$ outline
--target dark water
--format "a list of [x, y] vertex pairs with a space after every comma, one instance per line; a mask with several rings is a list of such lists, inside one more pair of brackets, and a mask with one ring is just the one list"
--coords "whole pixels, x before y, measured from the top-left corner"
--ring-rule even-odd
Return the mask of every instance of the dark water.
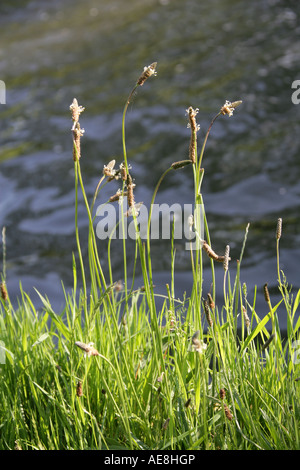
[[[281, 242], [281, 267], [296, 290], [300, 285], [298, 265], [300, 230], [299, 216], [300, 202], [300, 107], [292, 103], [292, 82], [300, 78], [300, 3], [293, 1], [232, 0], [203, 2], [195, 0], [97, 1], [40, 1], [1, 2], [0, 11], [1, 38], [0, 77], [6, 84], [6, 105], [1, 105], [0, 150], [0, 227], [6, 226], [7, 252], [7, 282], [12, 298], [19, 294], [19, 280], [37, 302], [33, 286], [48, 296], [54, 307], [59, 309], [63, 302], [61, 280], [67, 288], [72, 285], [72, 251], [76, 252], [74, 229], [74, 178], [69, 106], [75, 96], [86, 109], [80, 121], [86, 132], [83, 138], [81, 167], [87, 192], [91, 199], [105, 164], [113, 158], [122, 162], [121, 121], [123, 108], [129, 92], [145, 66], [157, 60], [158, 76], [150, 79], [139, 91], [128, 111], [126, 128], [127, 150], [136, 184], [136, 200], [149, 204], [155, 185], [163, 171], [174, 161], [187, 158], [189, 139], [186, 110], [190, 105], [199, 109], [199, 146], [202, 141], [211, 119], [226, 100], [244, 100], [232, 118], [225, 116], [217, 120], [211, 132], [203, 162], [205, 173], [202, 190], [214, 250], [221, 253], [229, 243], [233, 260], [239, 258], [247, 222], [250, 226], [242, 269], [242, 281], [247, 282], [250, 302], [254, 286], [261, 292], [263, 284], [268, 281], [271, 292], [276, 284], [275, 232], [278, 216], [283, 218], [283, 236]], [[160, 188], [156, 202], [188, 204], [193, 203], [193, 183], [190, 170], [170, 173]], [[161, 239], [152, 244], [153, 264], [158, 292], [163, 294], [170, 275], [170, 243]], [[182, 242], [176, 241], [176, 296], [191, 287], [190, 258]], [[122, 257], [117, 242], [112, 254], [115, 281], [123, 277]], [[87, 226], [85, 208], [80, 204], [81, 236], [84, 244]], [[102, 191], [103, 201], [115, 192], [118, 186], [113, 182]], [[204, 285], [209, 289], [211, 283], [208, 270]], [[261, 316], [267, 311], [263, 302], [258, 309]], [[104, 242], [100, 247], [106, 269]], [[222, 269], [216, 273], [222, 287]]]

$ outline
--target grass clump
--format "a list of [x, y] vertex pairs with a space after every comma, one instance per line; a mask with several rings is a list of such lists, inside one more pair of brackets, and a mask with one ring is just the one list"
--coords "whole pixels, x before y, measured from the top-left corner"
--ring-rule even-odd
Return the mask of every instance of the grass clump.
[[[28, 295], [21, 289], [21, 297], [17, 309], [12, 305], [6, 283], [5, 258], [5, 233], [3, 229], [3, 263], [0, 318], [1, 340], [0, 422], [1, 430], [0, 449], [77, 449], [170, 450], [231, 449], [241, 450], [262, 449], [300, 449], [299, 420], [300, 416], [299, 383], [300, 373], [297, 355], [300, 322], [299, 315], [300, 290], [294, 294], [280, 268], [279, 243], [282, 233], [282, 219], [277, 220], [276, 238], [279, 302], [273, 306], [266, 283], [264, 289], [268, 313], [261, 318], [255, 308], [255, 295], [252, 304], [248, 299], [247, 286], [240, 281], [240, 272], [249, 226], [247, 226], [234, 280], [230, 278], [230, 246], [226, 245], [222, 255], [214, 251], [208, 226], [201, 188], [204, 175], [203, 160], [206, 143], [215, 120], [224, 115], [231, 116], [240, 102], [225, 102], [211, 122], [199, 153], [198, 148], [199, 126], [196, 121], [198, 109], [187, 108], [188, 125], [191, 130], [188, 159], [172, 163], [161, 176], [154, 191], [148, 218], [146, 243], [141, 240], [138, 215], [141, 204], [136, 204], [134, 193], [135, 183], [127, 157], [125, 133], [126, 112], [132, 97], [148, 78], [156, 74], [156, 62], [142, 71], [126, 102], [122, 120], [123, 161], [117, 169], [115, 160], [107, 163], [90, 203], [86, 194], [81, 169], [82, 162], [80, 115], [84, 110], [75, 98], [71, 106], [74, 168], [75, 172], [75, 232], [78, 253], [73, 258], [74, 287], [71, 293], [65, 292], [65, 309], [56, 313], [47, 298], [38, 293], [43, 305], [42, 311], [37, 311]], [[196, 238], [190, 249], [193, 284], [189, 298], [176, 299], [174, 285], [174, 230], [171, 242], [171, 279], [162, 307], [158, 311], [153, 280], [150, 232], [152, 208], [161, 183], [170, 171], [190, 171], [194, 186], [194, 212], [189, 219], [190, 227]], [[95, 227], [95, 204], [104, 186], [112, 180], [119, 180], [121, 188], [104, 204], [118, 201], [124, 209], [117, 225], [124, 229], [130, 217], [133, 221], [135, 233], [134, 259], [128, 259], [126, 238], [122, 240], [124, 277], [121, 285], [114, 277], [111, 255], [114, 240], [111, 233], [106, 252], [100, 252]], [[77, 213], [79, 191], [83, 196], [89, 222], [88, 257], [82, 255]], [[222, 305], [216, 303], [215, 263], [222, 263], [224, 269]], [[203, 256], [209, 256], [212, 292], [203, 292]], [[279, 327], [278, 307], [286, 309], [287, 327], [284, 337]], [[138, 264], [142, 272], [144, 287], [136, 288], [133, 282]], [[108, 275], [101, 267], [107, 257]], [[133, 273], [131, 282], [128, 275], [129, 263]], [[82, 288], [78, 288], [78, 272], [82, 281]]]

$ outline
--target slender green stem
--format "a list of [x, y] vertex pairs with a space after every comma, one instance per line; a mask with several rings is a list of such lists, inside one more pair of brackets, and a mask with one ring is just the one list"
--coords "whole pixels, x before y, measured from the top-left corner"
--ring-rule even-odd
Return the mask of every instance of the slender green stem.
[[74, 163], [75, 177], [75, 233], [77, 245], [78, 254], [80, 263], [82, 277], [83, 287], [84, 296], [85, 302], [84, 301], [85, 309], [84, 307], [86, 321], [88, 322], [87, 307], [87, 294], [86, 279], [84, 266], [82, 254], [79, 234], [78, 221], [78, 174], [79, 162], [77, 159]]
[[280, 256], [279, 243], [279, 239], [277, 239], [276, 242], [276, 252], [277, 270], [278, 282], [280, 287], [282, 287], [281, 277], [280, 272]]
[[[212, 120], [205, 136], [204, 142], [203, 143], [198, 161], [198, 171], [200, 171], [202, 163], [204, 152], [208, 138], [209, 135], [212, 127], [215, 121], [221, 114], [221, 112], [219, 112]], [[200, 187], [199, 190], [200, 192]]]
[[2, 279], [5, 283], [6, 277], [6, 227], [3, 227], [2, 232], [2, 248], [3, 246], [2, 253], [3, 253], [2, 258], [3, 269], [2, 270]]
[[79, 161], [78, 162], [78, 174], [82, 192], [88, 216], [89, 222], [89, 238], [91, 238], [93, 243], [89, 244], [92, 249], [91, 255], [96, 257], [98, 267], [104, 287], [104, 289], [107, 289], [106, 285], [105, 276], [104, 276], [100, 261], [99, 259], [97, 246], [96, 239], [93, 227], [93, 221], [85, 190], [83, 182], [82, 177]]
[[137, 84], [136, 84], [129, 95], [125, 105], [124, 107], [122, 119], [122, 136], [123, 154], [126, 170], [127, 175], [129, 170], [128, 166], [127, 155], [126, 145], [125, 134], [125, 119], [128, 107], [131, 101], [131, 99], [139, 85]]

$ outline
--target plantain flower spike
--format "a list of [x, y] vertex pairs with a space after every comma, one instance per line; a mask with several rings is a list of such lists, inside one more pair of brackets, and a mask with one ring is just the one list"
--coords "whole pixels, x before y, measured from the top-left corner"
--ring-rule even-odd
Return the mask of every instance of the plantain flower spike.
[[73, 129], [74, 129], [76, 125], [76, 124], [79, 120], [79, 118], [80, 114], [86, 109], [82, 106], [79, 106], [76, 98], [74, 98], [72, 104], [70, 105], [70, 109], [72, 116], [73, 124], [74, 122]]
[[148, 78], [152, 76], [152, 75], [156, 76], [157, 74], [156, 70], [157, 62], [155, 62], [150, 65], [145, 67], [137, 82], [137, 85], [142, 86]]
[[74, 343], [77, 346], [85, 352], [85, 355], [89, 356], [99, 356], [99, 352], [93, 347], [93, 343], [90, 343], [86, 344], [82, 342], [78, 341]]
[[228, 102], [227, 99], [225, 103], [220, 110], [220, 112], [222, 115], [226, 115], [226, 113], [229, 117], [233, 115], [233, 112], [237, 106], [238, 107], [241, 103], [242, 105], [242, 101]]
[[76, 98], [74, 98], [72, 104], [70, 105], [70, 109], [72, 117], [73, 125], [71, 130], [73, 134], [73, 159], [74, 161], [78, 161], [80, 159], [81, 155], [80, 140], [83, 135], [85, 131], [85, 130], [80, 127], [79, 119], [80, 115], [84, 110], [85, 109], [83, 106], [79, 106]]
[[193, 335], [192, 338], [192, 343], [194, 351], [199, 353], [200, 355], [203, 354], [204, 354], [204, 352], [207, 348], [207, 344], [206, 344], [201, 340], [199, 340], [199, 336], [200, 332], [198, 329]]

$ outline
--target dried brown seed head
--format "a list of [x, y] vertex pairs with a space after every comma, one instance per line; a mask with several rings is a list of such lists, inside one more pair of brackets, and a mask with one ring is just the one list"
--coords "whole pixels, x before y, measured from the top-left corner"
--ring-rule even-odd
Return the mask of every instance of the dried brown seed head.
[[209, 305], [207, 300], [205, 300], [203, 301], [204, 307], [204, 309], [208, 325], [211, 327], [213, 326], [213, 321], [211, 316], [210, 311]]
[[276, 237], [276, 238], [278, 241], [281, 237], [282, 233], [282, 220], [280, 217], [277, 222]]
[[[207, 243], [204, 239], [202, 243], [203, 248], [209, 257], [215, 260], [216, 261], [225, 263], [224, 262], [225, 257], [223, 256], [217, 255], [213, 250]], [[228, 261], [232, 260], [230, 259], [232, 258], [228, 257]]]
[[215, 308], [215, 304], [212, 297], [210, 293], [208, 293], [207, 296], [208, 302], [210, 309], [214, 310], [213, 309]]
[[86, 344], [78, 341], [74, 344], [84, 351], [87, 355], [88, 356], [98, 356], [99, 354], [99, 352], [93, 347], [93, 343]]
[[250, 320], [245, 307], [243, 305], [242, 308], [243, 316], [247, 329], [250, 325]]
[[85, 109], [83, 106], [79, 106], [76, 98], [74, 98], [72, 104], [70, 105], [70, 109], [72, 117], [74, 124], [78, 122], [80, 115], [84, 110]]
[[7, 301], [8, 299], [8, 294], [5, 281], [4, 281], [2, 282], [1, 282], [0, 286], [1, 296], [4, 301]]
[[270, 302], [270, 298], [268, 289], [268, 285], [269, 284], [265, 283], [264, 288], [264, 295], [266, 302]]
[[152, 75], [156, 76], [157, 74], [156, 70], [157, 62], [155, 62], [150, 65], [145, 67], [137, 82], [137, 85], [142, 86], [148, 78], [152, 76]]
[[200, 126], [196, 121], [196, 115], [198, 114], [199, 110], [198, 108], [194, 109], [194, 108], [190, 106], [186, 111], [188, 115], [189, 119], [188, 127], [191, 128], [192, 131], [195, 132], [199, 131], [200, 127]]
[[220, 110], [220, 112], [222, 115], [226, 115], [226, 113], [229, 117], [233, 115], [233, 112], [235, 109], [237, 107], [243, 102], [241, 101], [230, 102], [226, 100], [225, 104], [224, 104]]
[[165, 430], [166, 430], [169, 424], [170, 420], [170, 418], [167, 418], [164, 422], [162, 426], [162, 429]]
[[199, 126], [196, 121], [196, 116], [199, 110], [199, 108], [195, 109], [190, 106], [186, 111], [187, 111], [189, 118], [189, 120], [188, 127], [191, 128], [191, 136], [189, 148], [189, 158], [193, 164], [195, 163], [196, 159], [196, 153], [197, 133], [200, 128], [200, 124]]
[[76, 395], [79, 397], [83, 396], [82, 382], [80, 381], [78, 381], [76, 388]]
[[127, 179], [127, 174], [126, 167], [124, 163], [121, 163], [119, 168], [120, 168], [121, 177], [123, 181], [126, 181]]
[[224, 409], [226, 418], [230, 421], [233, 419], [233, 416], [228, 406], [224, 403]]
[[75, 124], [73, 131], [73, 159], [74, 161], [78, 161], [81, 157], [81, 149], [80, 140], [83, 135], [85, 131], [85, 130], [80, 128], [80, 126], [79, 122], [76, 122], [76, 126]]
[[119, 201], [122, 197], [122, 196], [126, 196], [127, 194], [126, 190], [122, 195], [122, 192], [119, 188], [116, 193], [112, 196], [109, 198], [109, 202], [115, 202]]
[[126, 211], [125, 216], [127, 217], [135, 215], [137, 217], [139, 214], [140, 209], [143, 204], [143, 202], [138, 202], [140, 203], [135, 203]]
[[135, 186], [135, 185], [132, 180], [132, 178], [130, 174], [128, 174], [127, 177], [127, 190], [128, 206], [131, 207], [133, 206], [135, 201], [134, 202], [134, 197], [133, 190]]

